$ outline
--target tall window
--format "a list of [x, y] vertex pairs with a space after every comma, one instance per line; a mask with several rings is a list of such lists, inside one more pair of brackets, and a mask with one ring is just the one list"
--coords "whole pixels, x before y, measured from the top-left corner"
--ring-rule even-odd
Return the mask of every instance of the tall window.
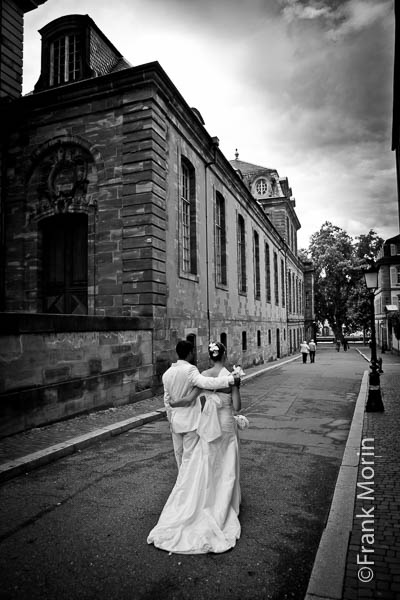
[[259, 237], [258, 233], [254, 230], [254, 260], [255, 282], [255, 298], [260, 300], [260, 254], [259, 241]]
[[290, 218], [286, 217], [286, 221], [287, 235], [287, 243], [290, 247], [291, 242], [290, 227], [289, 219]]
[[80, 78], [81, 72], [81, 62], [79, 40], [76, 35], [65, 35], [53, 41], [50, 45], [50, 86], [59, 85], [74, 81]]
[[283, 308], [285, 305], [285, 295], [286, 297], [285, 290], [285, 275], [284, 262], [282, 258], [281, 261], [281, 286], [282, 304]]
[[301, 310], [300, 306], [301, 290], [301, 285], [299, 280], [297, 278], [297, 312], [300, 312]]
[[275, 304], [278, 305], [279, 303], [279, 285], [278, 264], [278, 257], [276, 253], [274, 251], [274, 286], [275, 300]]
[[266, 300], [267, 302], [271, 302], [271, 278], [270, 257], [270, 249], [268, 243], [266, 243], [265, 246], [265, 267], [266, 289]]
[[186, 336], [186, 340], [190, 342], [192, 344], [193, 348], [193, 358], [191, 362], [192, 364], [196, 365], [197, 363], [197, 350], [196, 335], [193, 333], [191, 333]]
[[293, 272], [292, 277], [292, 281], [293, 299], [293, 303], [292, 301], [293, 307], [293, 312], [295, 313], [297, 312], [296, 307], [296, 289], [295, 276]]
[[195, 174], [193, 166], [185, 159], [182, 159], [181, 168], [181, 189], [180, 212], [180, 234], [181, 256], [181, 268], [183, 273], [192, 274], [197, 274], [196, 237], [196, 216], [195, 193]]
[[302, 282], [300, 282], [300, 312], [303, 313], [304, 311], [304, 283]]
[[242, 331], [242, 351], [246, 351], [247, 349], [247, 335], [246, 331]]
[[239, 292], [245, 293], [247, 288], [246, 275], [246, 263], [245, 240], [245, 225], [243, 217], [239, 215], [238, 218], [238, 229], [237, 233], [238, 253], [238, 270], [239, 288]]
[[292, 284], [291, 273], [289, 269], [288, 276], [288, 307], [289, 313], [292, 313]]
[[43, 312], [62, 314], [87, 314], [88, 269], [87, 264], [87, 243], [88, 235], [87, 214], [66, 214], [64, 215], [57, 215], [44, 220], [41, 224], [42, 240], [42, 257]]
[[224, 345], [226, 350], [227, 350], [227, 334], [224, 332], [220, 334], [220, 342]]
[[216, 194], [216, 204], [215, 227], [215, 235], [216, 239], [215, 243], [216, 259], [216, 280], [217, 284], [226, 285], [227, 283], [226, 254], [226, 237], [225, 214], [225, 201], [222, 195], [218, 191]]

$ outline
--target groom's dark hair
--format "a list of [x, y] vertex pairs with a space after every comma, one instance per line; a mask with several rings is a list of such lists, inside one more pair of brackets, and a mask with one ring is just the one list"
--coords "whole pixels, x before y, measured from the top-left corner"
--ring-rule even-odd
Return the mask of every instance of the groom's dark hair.
[[176, 352], [178, 356], [179, 359], [184, 360], [186, 359], [189, 354], [193, 351], [193, 347], [192, 343], [186, 340], [181, 340], [177, 343], [176, 348]]

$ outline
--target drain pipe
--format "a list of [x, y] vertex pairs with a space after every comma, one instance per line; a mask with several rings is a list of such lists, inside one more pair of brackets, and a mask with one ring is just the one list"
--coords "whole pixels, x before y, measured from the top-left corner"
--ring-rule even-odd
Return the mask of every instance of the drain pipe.
[[207, 169], [212, 165], [216, 164], [216, 156], [217, 150], [219, 146], [219, 141], [218, 137], [212, 137], [212, 160], [206, 163], [205, 162], [204, 174], [205, 196], [205, 230], [206, 252], [206, 299], [207, 321], [208, 341], [210, 341], [211, 333], [210, 303], [209, 282], [209, 255], [208, 232], [208, 205], [207, 176]]

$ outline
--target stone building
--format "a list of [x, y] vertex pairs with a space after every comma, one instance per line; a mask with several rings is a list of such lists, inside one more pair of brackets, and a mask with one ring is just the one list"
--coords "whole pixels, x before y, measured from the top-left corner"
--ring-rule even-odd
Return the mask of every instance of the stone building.
[[186, 338], [194, 342], [198, 367], [206, 366], [208, 339], [219, 339], [227, 345], [230, 362], [247, 366], [273, 360], [298, 349], [299, 340], [305, 335], [305, 298], [308, 303], [308, 319], [312, 321], [312, 266], [303, 265], [297, 255], [296, 232], [300, 226], [287, 180], [280, 178], [276, 172], [236, 160], [229, 162], [219, 149], [218, 138], [209, 136], [199, 110], [190, 107], [157, 62], [131, 67], [88, 15], [69, 15], [55, 20], [42, 29], [41, 75], [32, 94], [17, 98], [8, 94], [1, 107], [8, 128], [2, 144], [3, 167], [2, 186], [3, 241], [1, 339], [1, 398], [3, 434], [94, 408], [135, 401], [150, 395], [160, 384], [160, 376], [174, 358], [177, 339]]
[[400, 234], [385, 241], [377, 259], [378, 275], [378, 288], [375, 293], [375, 322], [377, 339], [377, 343], [382, 349], [400, 353], [400, 323], [399, 319], [400, 299]]
[[[288, 340], [286, 346], [287, 352], [291, 353], [298, 348], [301, 341], [300, 337], [310, 339], [315, 336], [313, 325], [314, 321], [314, 305], [313, 268], [310, 262], [305, 263], [298, 257], [297, 238], [297, 232], [301, 226], [295, 210], [296, 204], [287, 178], [281, 178], [276, 170], [249, 163], [239, 160], [239, 155], [236, 150], [235, 160], [231, 161], [232, 166], [243, 180], [254, 198], [279, 234], [281, 239], [281, 273], [285, 274], [280, 279], [285, 282], [285, 293], [282, 289], [282, 297], [286, 299], [286, 325]], [[270, 293], [266, 299], [267, 303], [271, 301]]]

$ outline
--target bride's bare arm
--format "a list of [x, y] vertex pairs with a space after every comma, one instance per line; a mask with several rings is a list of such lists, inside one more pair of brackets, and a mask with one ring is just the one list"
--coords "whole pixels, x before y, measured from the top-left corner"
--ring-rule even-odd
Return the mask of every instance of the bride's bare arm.
[[169, 403], [171, 407], [175, 408], [178, 407], [183, 407], [192, 405], [196, 400], [198, 396], [203, 390], [199, 389], [201, 388], [194, 387], [191, 392], [187, 395], [179, 399], [175, 400], [170, 399]]
[[240, 390], [237, 386], [231, 388], [232, 390], [232, 401], [233, 407], [236, 412], [240, 411], [241, 407], [241, 403]]

